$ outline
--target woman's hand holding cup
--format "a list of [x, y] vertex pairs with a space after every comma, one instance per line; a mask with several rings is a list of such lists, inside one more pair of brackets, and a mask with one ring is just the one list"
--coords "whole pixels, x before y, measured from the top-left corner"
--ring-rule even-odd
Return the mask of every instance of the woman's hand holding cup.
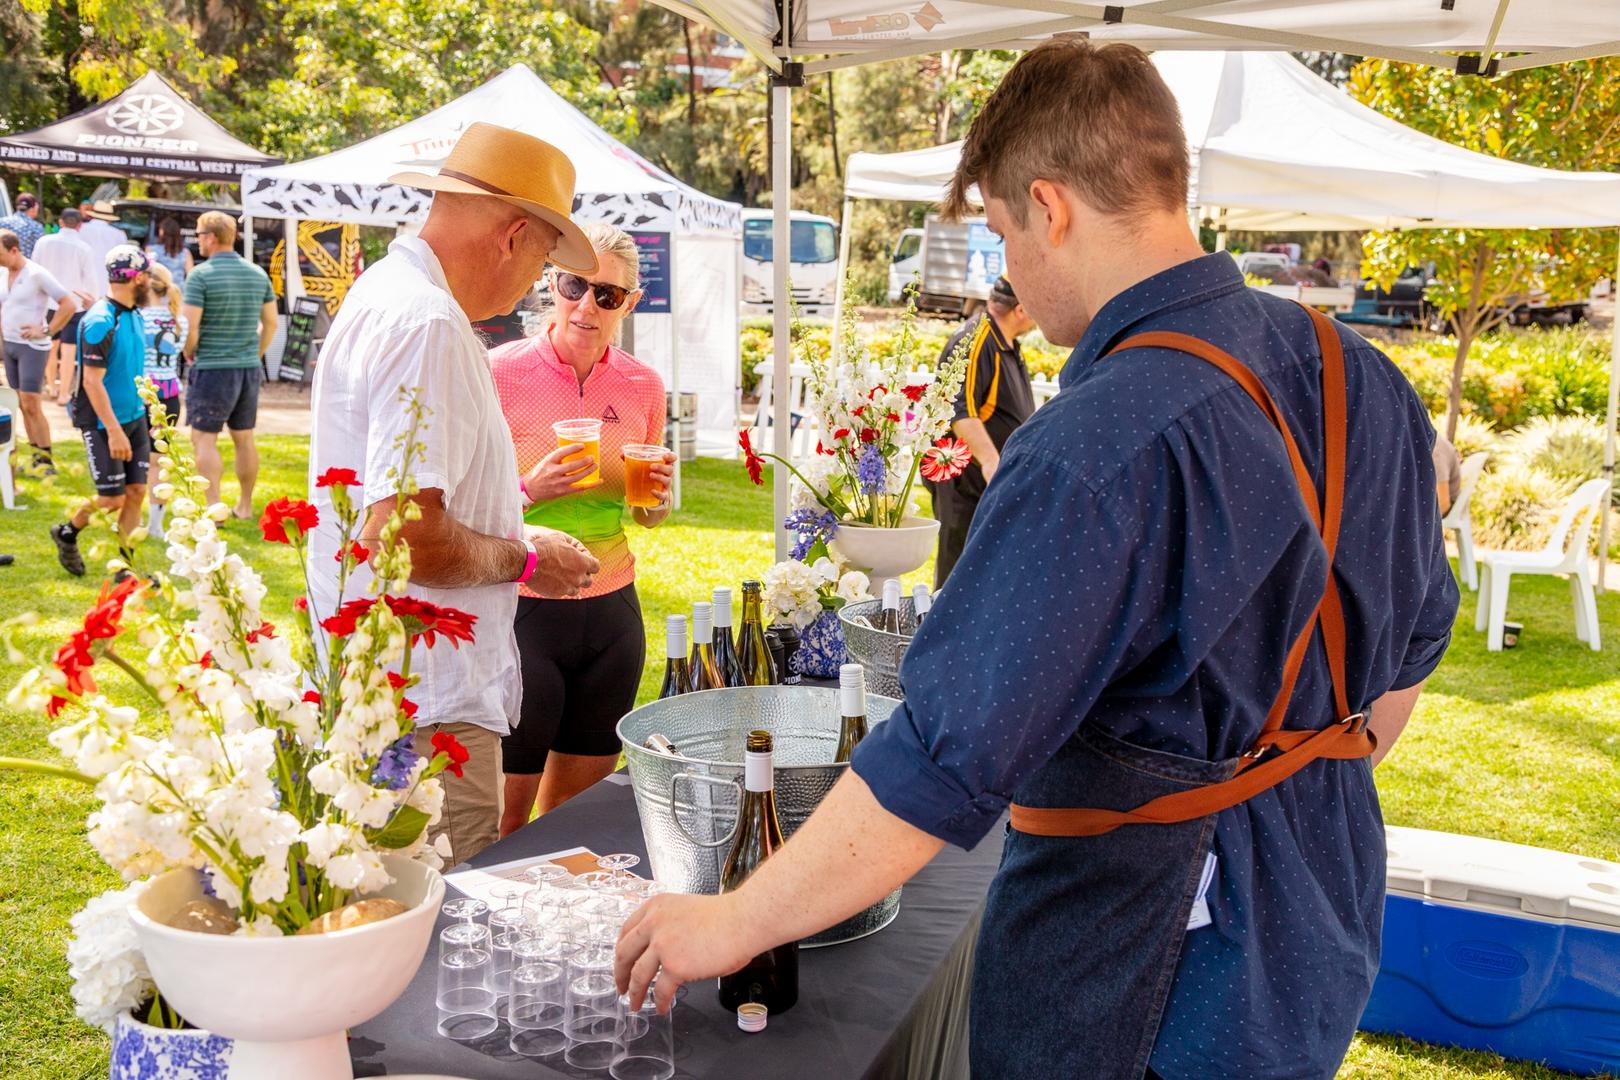
[[676, 455], [670, 451], [665, 451], [663, 462], [655, 462], [649, 468], [648, 473], [654, 492], [659, 496], [660, 506], [668, 506], [671, 500], [671, 493]]
[[524, 490], [533, 502], [549, 501], [578, 491], [600, 486], [602, 482], [600, 475], [590, 483], [580, 484], [581, 480], [597, 467], [596, 458], [584, 447], [578, 444], [562, 444], [547, 454], [523, 479]]

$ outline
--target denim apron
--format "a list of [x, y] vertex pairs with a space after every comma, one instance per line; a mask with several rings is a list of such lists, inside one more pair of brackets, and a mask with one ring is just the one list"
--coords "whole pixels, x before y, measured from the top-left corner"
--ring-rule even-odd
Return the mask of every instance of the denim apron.
[[[971, 993], [971, 1057], [974, 1076], [997, 1080], [1139, 1080], [1147, 1069], [1213, 836], [1217, 813], [1281, 782], [1313, 760], [1366, 758], [1375, 746], [1361, 713], [1352, 711], [1345, 695], [1344, 621], [1332, 568], [1342, 501], [1346, 420], [1342, 348], [1330, 321], [1312, 311], [1323, 360], [1326, 495], [1320, 498], [1282, 416], [1257, 376], [1230, 355], [1185, 335], [1158, 332], [1131, 337], [1112, 351], [1143, 346], [1170, 347], [1204, 358], [1236, 379], [1277, 426], [1328, 557], [1327, 581], [1316, 610], [1289, 649], [1281, 687], [1256, 742], [1240, 757], [1215, 762], [1139, 747], [1085, 724], [1016, 794], [1003, 861], [987, 900]], [[1337, 719], [1320, 730], [1281, 730], [1304, 655], [1319, 628], [1328, 654]]]

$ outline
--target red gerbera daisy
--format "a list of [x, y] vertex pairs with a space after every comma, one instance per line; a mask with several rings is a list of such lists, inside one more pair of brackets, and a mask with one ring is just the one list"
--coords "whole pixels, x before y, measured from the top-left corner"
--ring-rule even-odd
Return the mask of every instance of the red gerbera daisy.
[[971, 452], [964, 441], [948, 437], [941, 439], [923, 455], [919, 467], [920, 474], [928, 481], [938, 483], [954, 479], [963, 472], [972, 459]]
[[472, 642], [474, 638], [473, 626], [477, 620], [476, 616], [452, 608], [439, 606], [414, 597], [388, 595], [384, 600], [392, 612], [403, 621], [413, 646], [420, 638], [430, 648], [436, 644], [437, 635], [442, 635], [455, 647], [459, 648], [460, 641]]
[[756, 485], [762, 485], [763, 458], [752, 446], [749, 431], [744, 428], [739, 435], [739, 445], [744, 454], [745, 465], [751, 480]]

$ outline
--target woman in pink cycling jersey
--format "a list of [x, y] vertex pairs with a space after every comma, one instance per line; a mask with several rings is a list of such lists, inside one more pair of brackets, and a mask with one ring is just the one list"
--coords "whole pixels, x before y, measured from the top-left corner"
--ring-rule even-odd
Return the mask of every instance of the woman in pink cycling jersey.
[[[505, 786], [501, 836], [523, 826], [536, 802], [543, 814], [611, 773], [620, 750], [615, 723], [633, 706], [645, 657], [645, 634], [634, 582], [634, 559], [624, 532], [625, 480], [621, 449], [628, 444], [663, 445], [667, 404], [660, 375], [614, 345], [620, 323], [640, 299], [638, 253], [632, 237], [612, 226], [594, 225], [586, 229], [601, 264], [592, 280], [553, 268], [550, 284], [555, 306], [540, 335], [496, 348], [490, 354], [495, 384], [515, 445], [528, 522], [563, 530], [585, 544], [602, 565], [592, 586], [575, 599], [545, 599], [522, 586], [515, 623], [524, 686], [520, 722], [503, 743]], [[594, 464], [576, 445], [558, 446], [552, 424], [571, 419], [600, 419], [600, 481], [582, 487]], [[666, 453], [663, 463], [653, 465], [653, 482], [661, 497], [660, 506], [630, 508], [633, 521], [650, 529], [666, 519], [674, 455]]]

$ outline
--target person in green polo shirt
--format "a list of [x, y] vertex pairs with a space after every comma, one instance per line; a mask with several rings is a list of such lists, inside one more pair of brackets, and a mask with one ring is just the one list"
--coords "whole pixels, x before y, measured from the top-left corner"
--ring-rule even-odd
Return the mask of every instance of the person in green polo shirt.
[[277, 327], [276, 297], [266, 272], [233, 251], [237, 230], [235, 219], [224, 213], [210, 210], [199, 217], [196, 232], [199, 249], [207, 261], [188, 274], [185, 285], [183, 314], [189, 326], [184, 352], [192, 361], [185, 408], [198, 469], [208, 484], [208, 503], [219, 502], [223, 465], [217, 442], [220, 431], [228, 426], [235, 449], [235, 472], [241, 488], [233, 511], [238, 518], [253, 518], [252, 495], [258, 472], [258, 457], [254, 437], [263, 358]]

